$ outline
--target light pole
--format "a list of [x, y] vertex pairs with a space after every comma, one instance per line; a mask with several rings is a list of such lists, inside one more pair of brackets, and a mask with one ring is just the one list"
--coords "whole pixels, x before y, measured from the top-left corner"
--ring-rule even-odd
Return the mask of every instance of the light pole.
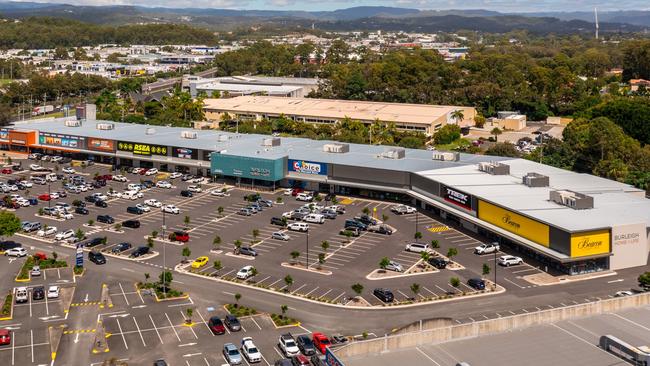
[[166, 227], [165, 222], [165, 211], [163, 206], [162, 214], [163, 220], [161, 229], [162, 233], [163, 253], [163, 290], [165, 298], [166, 298], [166, 270], [167, 272], [166, 265], [166, 250], [165, 231]]
[[[48, 182], [48, 209], [52, 209], [51, 208], [51, 182]], [[50, 212], [49, 210], [47, 211]]]
[[417, 243], [419, 239], [416, 237], [415, 237], [415, 233], [419, 232], [418, 231], [418, 226], [419, 214], [419, 210], [418, 212], [416, 207], [416, 212], [415, 229], [414, 236]]
[[497, 252], [495, 249], [494, 254], [494, 278], [495, 290], [496, 292], [497, 284], [497, 265], [498, 267], [497, 258]]
[[306, 233], [306, 269], [310, 268], [309, 267], [309, 228]]

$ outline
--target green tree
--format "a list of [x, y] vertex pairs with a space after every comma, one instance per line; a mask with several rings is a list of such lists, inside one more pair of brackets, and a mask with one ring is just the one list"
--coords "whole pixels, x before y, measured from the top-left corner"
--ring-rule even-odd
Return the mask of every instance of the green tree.
[[286, 305], [281, 305], [281, 312], [283, 319], [286, 315], [286, 313], [288, 309], [288, 306]]
[[150, 274], [148, 273], [144, 273], [145, 281], [145, 283], [148, 283], [150, 278]]
[[253, 229], [252, 231], [252, 235], [254, 240], [257, 240], [257, 236], [258, 238], [260, 231], [259, 233], [259, 229]]
[[455, 248], [451, 247], [450, 249], [449, 247], [447, 254], [447, 258], [451, 261], [453, 257], [457, 255], [458, 254], [458, 250]]
[[323, 267], [321, 266], [326, 262], [325, 253], [319, 253], [318, 255], [318, 259], [319, 269]]
[[440, 248], [439, 241], [434, 239], [435, 240], [431, 240], [431, 246], [433, 249], [437, 249]]
[[431, 253], [427, 251], [424, 251], [420, 253], [420, 256], [423, 263], [422, 264], [424, 267], [427, 264], [431, 257]]
[[186, 323], [190, 324], [192, 323], [193, 309], [191, 308], [187, 308], [185, 313], [186, 315]]
[[502, 134], [503, 133], [502, 130], [497, 127], [494, 127], [491, 131], [490, 133], [494, 136], [496, 142], [497, 141], [498, 143], [498, 136]]
[[14, 213], [5, 211], [0, 211], [0, 238], [13, 236], [17, 232], [21, 229], [21, 221]]
[[235, 293], [234, 297], [236, 301], [236, 302], [237, 307], [242, 296], [240, 293]]
[[186, 262], [188, 259], [191, 255], [191, 250], [188, 246], [184, 246], [182, 249], [182, 253], [181, 254], [185, 259]]
[[463, 121], [465, 116], [463, 110], [456, 110], [451, 113], [450, 117], [455, 121], [457, 125]]
[[380, 260], [379, 265], [380, 269], [385, 270], [390, 263], [390, 259], [388, 257], [384, 257]]
[[451, 277], [450, 279], [450, 283], [454, 288], [458, 288], [460, 284], [460, 279], [457, 277]]
[[420, 240], [423, 236], [421, 232], [418, 231], [414, 233], [414, 238], [416, 241], [416, 242]]
[[187, 216], [184, 217], [184, 223], [186, 227], [189, 227], [191, 220], [190, 216], [185, 215]]
[[327, 250], [328, 250], [330, 246], [329, 242], [325, 240], [321, 243], [321, 247], [323, 251], [323, 252], [327, 252]]
[[224, 211], [224, 207], [220, 206], [217, 209], [219, 216], [223, 216], [222, 215]]
[[521, 155], [519, 151], [515, 147], [515, 145], [505, 142], [507, 143], [496, 143], [488, 148], [484, 154], [494, 156], [515, 157], [520, 157]]
[[650, 288], [650, 272], [646, 272], [638, 276], [638, 278], [639, 286], [647, 289]]
[[459, 126], [454, 124], [447, 124], [441, 128], [434, 134], [433, 138], [435, 144], [448, 144], [459, 139], [461, 136], [461, 131]]
[[297, 263], [297, 259], [300, 255], [300, 252], [293, 250], [290, 254], [293, 263]]
[[213, 263], [213, 267], [217, 272], [221, 270], [223, 268], [220, 260], [215, 260]]
[[362, 214], [369, 215], [370, 211], [370, 208], [366, 206], [367, 207], [364, 207], [362, 211], [364, 213]]
[[293, 278], [289, 275], [286, 275], [283, 280], [284, 280], [285, 286], [286, 284], [285, 292], [289, 292], [291, 286], [294, 282]]
[[352, 285], [351, 288], [356, 294], [357, 296], [361, 296], [362, 293], [364, 289], [364, 287], [363, 285], [359, 283], [356, 283]]
[[417, 283], [412, 283], [410, 287], [411, 293], [412, 291], [414, 295], [414, 299], [417, 299], [417, 297], [421, 289], [421, 286]]
[[215, 250], [218, 250], [222, 242], [222, 240], [220, 236], [218, 235], [216, 235], [213, 239], [212, 243]]
[[484, 263], [482, 267], [482, 275], [485, 276], [489, 275], [491, 271], [491, 267], [486, 263]]
[[171, 271], [163, 271], [159, 276], [159, 280], [162, 285], [164, 286], [168, 286], [173, 280], [173, 276]]

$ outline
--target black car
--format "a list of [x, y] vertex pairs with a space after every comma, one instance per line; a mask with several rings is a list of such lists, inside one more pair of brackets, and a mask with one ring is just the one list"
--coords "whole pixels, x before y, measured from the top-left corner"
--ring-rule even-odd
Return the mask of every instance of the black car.
[[109, 224], [113, 224], [115, 222], [114, 218], [109, 215], [98, 215], [97, 217], [97, 221], [103, 223]]
[[90, 214], [89, 213], [89, 210], [84, 207], [77, 207], [74, 212], [77, 214], [86, 215]]
[[359, 221], [357, 221], [353, 219], [347, 219], [345, 222], [345, 227], [355, 227], [359, 229], [364, 231], [367, 230], [367, 225]]
[[124, 227], [135, 229], [139, 228], [141, 225], [140, 221], [138, 220], [127, 220], [123, 222], [122, 225]]
[[392, 235], [393, 231], [391, 228], [386, 225], [376, 225], [378, 226], [369, 227], [369, 230], [371, 230], [376, 233], [387, 235]]
[[336, 196], [335, 194], [330, 194], [332, 193], [325, 195], [323, 200], [328, 202], [333, 200]]
[[142, 186], [143, 184], [144, 188], [151, 188], [156, 184], [152, 181], [150, 180], [146, 180], [141, 183]]
[[164, 359], [161, 359], [154, 361], [153, 366], [168, 366], [168, 365]]
[[241, 326], [240, 322], [236, 316], [229, 314], [227, 315], [226, 315], [223, 321], [230, 331], [237, 332], [241, 330]]
[[470, 278], [467, 282], [468, 285], [473, 288], [477, 290], [484, 290], [485, 288], [485, 282], [483, 279], [477, 278]]
[[72, 206], [77, 207], [86, 207], [86, 206], [85, 202], [84, 202], [80, 200], [75, 200], [72, 202]]
[[187, 190], [182, 190], [180, 193], [181, 196], [184, 197], [193, 197], [193, 193], [191, 191]]
[[101, 253], [92, 251], [88, 253], [88, 260], [98, 265], [106, 264], [106, 259], [104, 255]]
[[126, 208], [127, 213], [135, 214], [139, 214], [138, 215], [145, 213], [144, 212], [141, 208], [133, 206], [130, 206]]
[[310, 356], [316, 354], [316, 349], [311, 338], [307, 335], [301, 335], [296, 338], [296, 343], [301, 352], [306, 356]]
[[438, 269], [445, 269], [447, 264], [448, 264], [446, 260], [444, 258], [438, 257], [433, 257], [428, 260], [428, 262], [429, 264], [434, 267]]
[[88, 247], [94, 247], [98, 245], [103, 244], [105, 241], [105, 237], [95, 237], [85, 242], [83, 246]]
[[394, 300], [394, 296], [391, 290], [383, 288], [377, 288], [373, 291], [373, 295], [383, 302], [388, 303], [392, 302]]
[[291, 359], [278, 359], [274, 364], [274, 366], [293, 366], [293, 363]]
[[133, 246], [128, 242], [123, 242], [116, 245], [116, 246], [111, 249], [111, 252], [115, 254], [120, 253], [127, 250], [131, 248]]
[[286, 220], [282, 218], [278, 217], [272, 217], [270, 223], [274, 225], [282, 226], [283, 227], [287, 225]]
[[40, 300], [44, 299], [45, 295], [44, 287], [42, 286], [37, 286], [32, 289], [32, 299], [35, 300]]
[[22, 247], [22, 244], [9, 240], [5, 241], [0, 242], [0, 251], [6, 251], [10, 249], [21, 247]]
[[358, 216], [354, 217], [354, 220], [362, 223], [366, 225], [366, 226], [371, 225], [375, 225], [377, 224], [377, 220], [367, 215], [360, 215], [362, 216]]
[[100, 188], [106, 186], [106, 181], [102, 179], [101, 179], [94, 181], [92, 184], [94, 188]]
[[243, 246], [239, 248], [239, 254], [244, 255], [246, 255], [255, 257], [259, 254], [251, 247], [245, 246]]
[[93, 195], [84, 197], [85, 202], [94, 203], [98, 201], [101, 201], [95, 196], [91, 196]]
[[139, 247], [131, 253], [131, 257], [135, 257], [134, 258], [142, 256], [149, 253], [150, 249], [149, 247], [145, 246], [141, 246]]
[[323, 355], [313, 355], [310, 359], [310, 360], [314, 366], [327, 366], [326, 359], [327, 358]]
[[95, 200], [95, 206], [102, 208], [107, 208], [108, 206], [108, 205], [105, 201], [101, 200], [97, 200], [96, 202]]

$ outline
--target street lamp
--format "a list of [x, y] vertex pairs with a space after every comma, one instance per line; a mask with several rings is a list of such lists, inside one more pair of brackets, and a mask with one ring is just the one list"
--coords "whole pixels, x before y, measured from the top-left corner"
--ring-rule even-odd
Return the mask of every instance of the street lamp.
[[495, 249], [494, 254], [494, 278], [495, 290], [496, 292], [497, 284], [497, 265], [498, 267], [497, 258], [497, 252]]
[[306, 233], [306, 269], [310, 268], [309, 267], [309, 228]]
[[[416, 215], [415, 226], [415, 230], [414, 234], [418, 232], [418, 230], [419, 210], [418, 212], [416, 207]], [[416, 242], [418, 242], [418, 238], [414, 235]]]
[[161, 230], [162, 234], [163, 252], [163, 276], [162, 280], [163, 284], [163, 291], [166, 299], [166, 270], [167, 272], [166, 265], [166, 250], [165, 231], [166, 227], [165, 222], [165, 211], [163, 207], [162, 214], [163, 220]]
[[51, 209], [51, 182], [48, 182], [48, 209]]

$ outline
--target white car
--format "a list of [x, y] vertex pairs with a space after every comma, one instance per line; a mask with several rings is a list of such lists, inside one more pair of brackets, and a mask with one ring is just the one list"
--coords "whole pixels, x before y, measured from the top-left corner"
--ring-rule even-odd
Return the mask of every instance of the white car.
[[180, 212], [180, 211], [175, 205], [169, 204], [164, 206], [163, 206], [161, 210], [166, 213], [179, 214]]
[[283, 232], [277, 231], [279, 232], [273, 232], [271, 236], [272, 239], [287, 241], [290, 240], [290, 236], [287, 234]]
[[30, 202], [26, 199], [21, 197], [14, 201], [22, 207], [26, 207], [30, 206]]
[[303, 219], [303, 221], [310, 223], [312, 223], [323, 224], [325, 220], [324, 215], [318, 214], [308, 214], [310, 215], [306, 215]]
[[74, 174], [77, 172], [72, 168], [70, 167], [66, 167], [62, 169], [63, 173], [70, 174]]
[[105, 201], [108, 199], [108, 196], [104, 194], [97, 192], [98, 193], [93, 193], [92, 196], [95, 197], [100, 200]]
[[287, 357], [291, 357], [296, 356], [300, 354], [300, 350], [297, 345], [293, 336], [289, 333], [284, 333], [286, 334], [281, 334], [279, 339], [278, 346], [283, 353]]
[[44, 168], [39, 165], [35, 164], [32, 164], [29, 166], [30, 170], [35, 171], [40, 171], [44, 169]]
[[142, 188], [143, 187], [139, 184], [137, 184], [131, 183], [127, 185], [127, 190], [130, 191], [140, 191]]
[[142, 204], [136, 204], [136, 206], [134, 206], [140, 209], [144, 212], [150, 212], [150, 207], [146, 205]]
[[285, 189], [283, 194], [286, 196], [291, 196], [293, 191], [293, 188], [287, 188]]
[[61, 214], [61, 218], [65, 219], [66, 220], [70, 220], [74, 219], [74, 215], [71, 213], [64, 212], [62, 213]]
[[171, 189], [172, 187], [171, 183], [166, 181], [160, 181], [156, 183], [156, 187], [160, 188]]
[[41, 275], [41, 271], [40, 266], [33, 266], [30, 272], [30, 276], [35, 277], [37, 277]]
[[384, 269], [396, 272], [403, 272], [403, 268], [401, 264], [397, 262], [390, 260], [388, 264]]
[[24, 186], [28, 188], [34, 187], [33, 186], [33, 185], [30, 181], [24, 180], [23, 179], [20, 183]]
[[195, 183], [196, 184], [204, 182], [204, 178], [200, 177], [196, 177], [196, 178], [191, 179], [187, 182], [191, 183]]
[[51, 158], [51, 162], [58, 162], [64, 159], [63, 158], [62, 156], [54, 156]]
[[55, 299], [59, 297], [59, 294], [60, 290], [59, 286], [49, 286], [47, 294], [47, 298], [50, 299]]
[[632, 296], [635, 294], [631, 291], [627, 290], [621, 290], [623, 291], [618, 291], [613, 295], [616, 297], [621, 297]]
[[65, 231], [57, 233], [55, 236], [55, 240], [59, 241], [63, 240], [68, 239], [74, 236], [74, 234], [75, 234], [73, 230], [70, 229]]
[[245, 337], [242, 339], [242, 343], [241, 352], [246, 358], [249, 363], [254, 363], [261, 362], [262, 357], [260, 352], [253, 342], [252, 337]]
[[211, 191], [210, 194], [219, 197], [226, 197], [230, 196], [230, 194], [226, 192], [225, 192], [221, 189], [215, 189]]
[[391, 211], [396, 214], [408, 214], [415, 213], [416, 209], [412, 207], [402, 204], [391, 207]]
[[147, 170], [145, 174], [147, 176], [149, 176], [154, 175], [158, 173], [158, 169], [154, 168], [150, 168], [152, 169]]
[[113, 182], [114, 181], [121, 182], [127, 182], [128, 179], [125, 176], [121, 175], [116, 175], [112, 177]]
[[503, 255], [505, 256], [500, 256], [497, 260], [498, 264], [504, 266], [508, 267], [512, 265], [519, 265], [523, 263], [523, 259], [520, 257], [509, 255]]
[[50, 226], [39, 230], [36, 235], [40, 237], [44, 237], [49, 236], [55, 234], [58, 230], [57, 228], [53, 226]]
[[300, 193], [296, 196], [296, 200], [300, 201], [309, 202], [313, 201], [313, 197], [311, 194], [302, 192], [304, 193]]
[[52, 192], [48, 195], [50, 195], [51, 199], [56, 199], [60, 198], [60, 195], [56, 192]]
[[253, 266], [249, 265], [242, 268], [237, 272], [236, 277], [239, 279], [245, 280], [252, 276], [253, 272]]
[[474, 248], [474, 253], [479, 255], [492, 253], [497, 252], [501, 249], [500, 248], [499, 244], [495, 242], [496, 243], [485, 243], [478, 246]]
[[17, 248], [12, 248], [5, 251], [5, 256], [14, 257], [24, 257], [27, 255], [27, 251], [24, 248], [20, 247], [15, 247]]
[[132, 171], [133, 174], [138, 174], [145, 169], [143, 168], [134, 168]]
[[145, 205], [153, 207], [162, 207], [162, 203], [159, 201], [155, 199], [147, 199], [149, 200], [145, 200], [144, 203]]
[[288, 225], [287, 227], [289, 230], [296, 231], [307, 232], [309, 229], [309, 224], [301, 222], [296, 222]]
[[169, 176], [170, 179], [174, 179], [182, 177], [183, 174], [178, 172], [173, 172], [175, 173], [171, 173]]
[[115, 198], [122, 198], [122, 193], [117, 191], [110, 191], [106, 193], [107, 196]]
[[190, 185], [192, 186], [188, 186], [187, 190], [191, 192], [198, 193], [202, 191], [202, 188], [200, 186], [194, 185]]

